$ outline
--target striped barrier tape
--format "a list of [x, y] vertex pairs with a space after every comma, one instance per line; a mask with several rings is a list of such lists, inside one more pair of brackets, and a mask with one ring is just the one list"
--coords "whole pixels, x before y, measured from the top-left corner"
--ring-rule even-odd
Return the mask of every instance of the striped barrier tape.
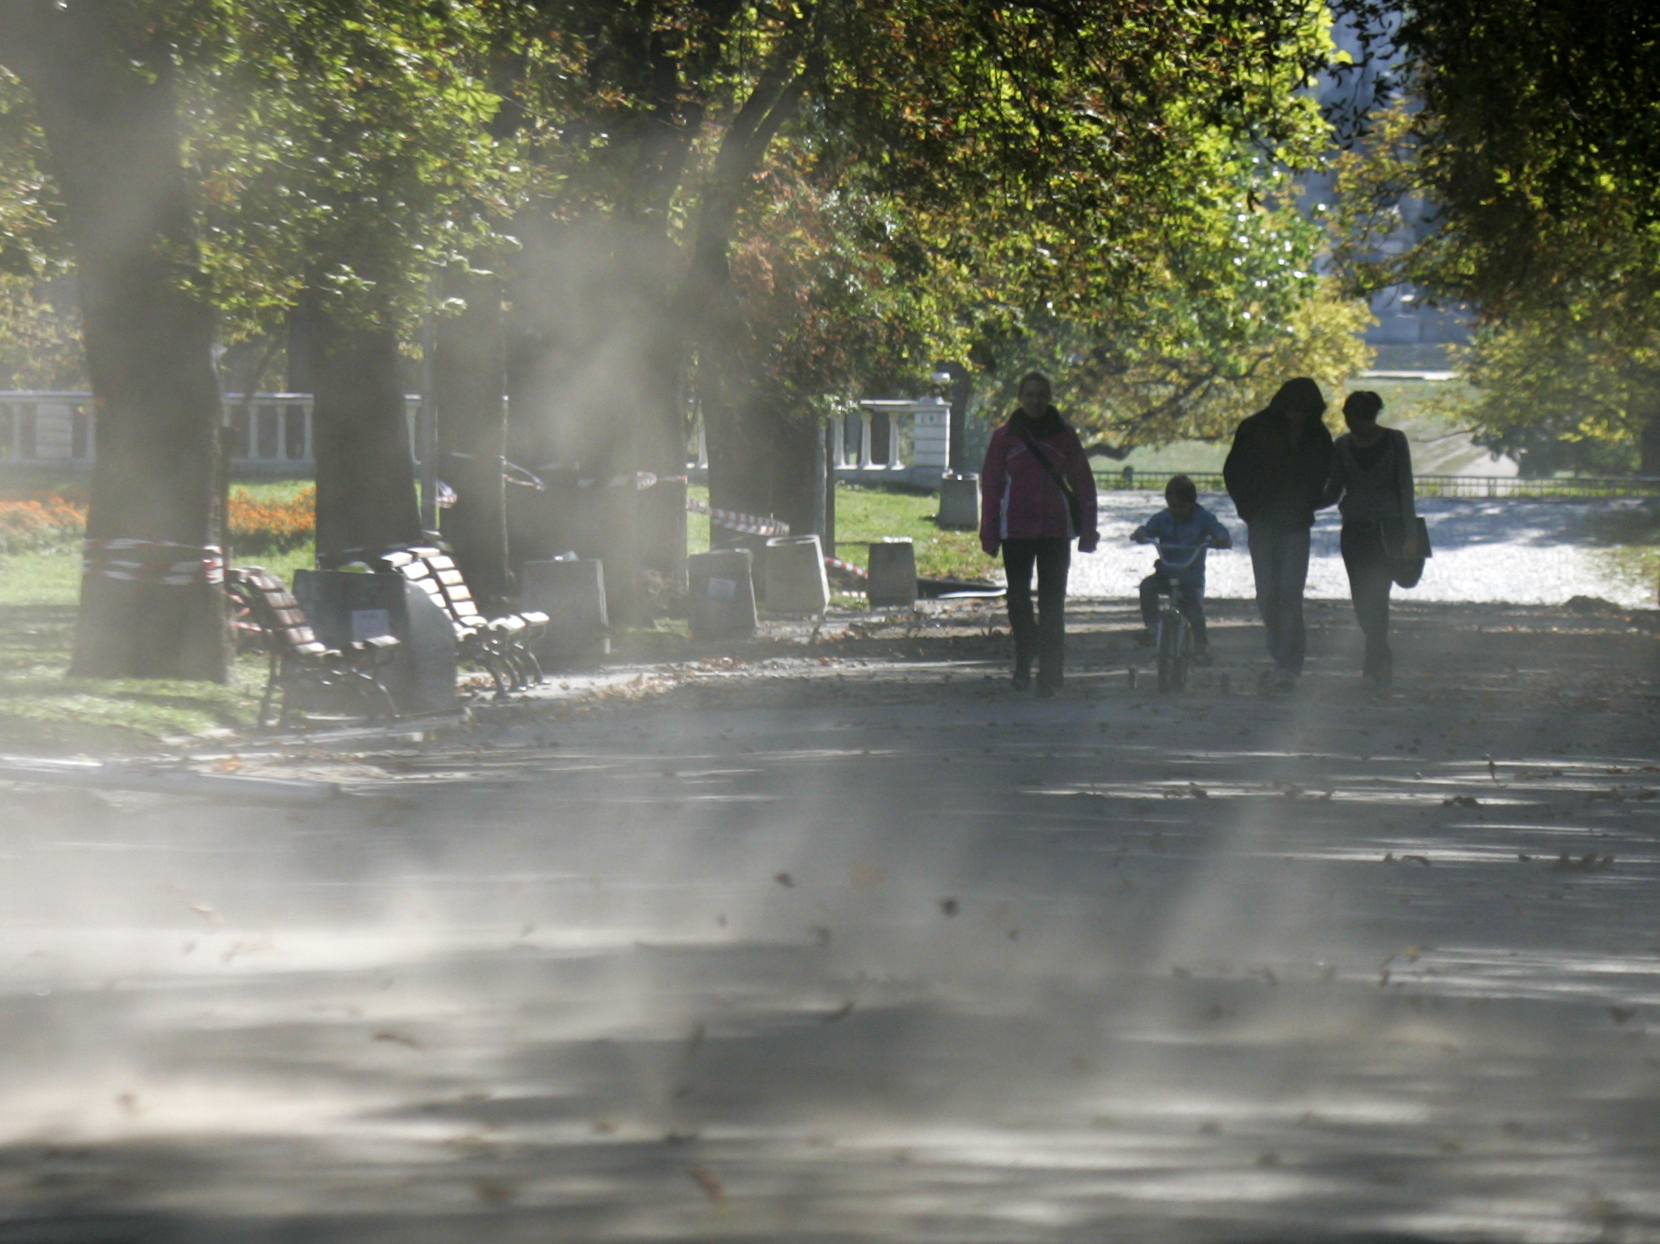
[[120, 581], [154, 583], [170, 586], [217, 584], [224, 582], [224, 566], [222, 550], [215, 546], [201, 547], [128, 538], [86, 539], [83, 548], [83, 576], [102, 576]]
[[826, 566], [843, 571], [861, 579], [869, 578], [866, 570], [852, 563], [836, 558], [826, 556], [824, 560]]
[[728, 529], [747, 534], [763, 536], [788, 536], [791, 530], [787, 523], [772, 518], [749, 515], [714, 507], [689, 496], [686, 501], [686, 509], [690, 512], [709, 515], [714, 523]]

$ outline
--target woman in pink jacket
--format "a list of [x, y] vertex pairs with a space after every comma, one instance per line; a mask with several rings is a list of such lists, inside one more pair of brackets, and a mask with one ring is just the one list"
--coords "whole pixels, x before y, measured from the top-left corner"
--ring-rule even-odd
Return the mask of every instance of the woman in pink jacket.
[[[1077, 537], [1079, 552], [1093, 552], [1097, 545], [1095, 484], [1080, 440], [1051, 404], [1052, 390], [1048, 377], [1034, 371], [1021, 379], [1018, 409], [993, 433], [981, 473], [981, 545], [990, 557], [1002, 550], [1007, 582], [1006, 599], [1015, 645], [1014, 687], [1021, 691], [1030, 686], [1036, 657], [1038, 698], [1052, 697], [1063, 683], [1064, 609], [1072, 539]], [[1038, 609], [1034, 619], [1031, 584], [1034, 565], [1037, 571]]]

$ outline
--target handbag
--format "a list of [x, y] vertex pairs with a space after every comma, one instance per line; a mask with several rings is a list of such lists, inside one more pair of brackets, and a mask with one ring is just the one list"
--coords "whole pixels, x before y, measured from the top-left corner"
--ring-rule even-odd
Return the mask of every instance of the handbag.
[[1036, 441], [1025, 430], [1011, 429], [1033, 455], [1051, 480], [1059, 486], [1065, 498], [1073, 533], [1083, 535], [1082, 502], [1063, 475], [1050, 461], [1045, 452], [1041, 450]]
[[1401, 550], [1405, 545], [1406, 525], [1403, 519], [1387, 519], [1380, 523], [1380, 534], [1393, 583], [1403, 588], [1414, 588], [1421, 579], [1426, 559], [1433, 556], [1426, 523], [1422, 516], [1415, 518], [1417, 543], [1412, 557], [1402, 557]]

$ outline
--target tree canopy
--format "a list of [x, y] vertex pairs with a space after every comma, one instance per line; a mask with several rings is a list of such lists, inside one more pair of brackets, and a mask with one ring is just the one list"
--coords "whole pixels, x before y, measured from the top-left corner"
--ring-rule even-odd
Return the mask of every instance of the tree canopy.
[[[1393, 30], [1398, 98], [1344, 162], [1345, 258], [1356, 287], [1373, 288], [1407, 279], [1438, 300], [1473, 307], [1480, 325], [1463, 365], [1479, 390], [1472, 413], [1495, 447], [1524, 451], [1540, 469], [1575, 464], [1608, 467], [1630, 452], [1646, 471], [1660, 473], [1660, 400], [1648, 378], [1660, 327], [1660, 12], [1638, 0], [1586, 5], [1557, 0], [1431, 0], [1399, 10], [1373, 0], [1346, 0], [1339, 8], [1380, 35]], [[1424, 223], [1410, 246], [1401, 246], [1401, 207], [1422, 208]], [[1586, 453], [1546, 449], [1557, 440], [1586, 446]]]

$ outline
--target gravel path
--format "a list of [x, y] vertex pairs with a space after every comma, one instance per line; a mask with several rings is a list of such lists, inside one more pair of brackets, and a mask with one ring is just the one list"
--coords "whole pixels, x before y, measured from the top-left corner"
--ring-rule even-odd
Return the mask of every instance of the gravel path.
[[[1560, 605], [1575, 595], [1598, 596], [1628, 606], [1650, 605], [1654, 598], [1653, 586], [1622, 579], [1613, 569], [1596, 532], [1596, 521], [1620, 510], [1640, 510], [1640, 501], [1533, 501], [1424, 498], [1419, 507], [1430, 528], [1435, 551], [1421, 582], [1410, 594], [1413, 600]], [[1119, 598], [1131, 595], [1152, 564], [1151, 550], [1129, 543], [1128, 533], [1163, 506], [1157, 493], [1115, 491], [1100, 494], [1102, 546], [1095, 554], [1075, 556], [1070, 579], [1071, 594], [1080, 597]], [[1243, 527], [1227, 495], [1207, 494], [1200, 498], [1233, 532], [1237, 550], [1209, 555], [1206, 593], [1213, 598], [1247, 598], [1255, 595]], [[1334, 509], [1321, 512], [1315, 528], [1307, 595], [1311, 598], [1347, 599], [1348, 587], [1338, 548], [1340, 519]]]

